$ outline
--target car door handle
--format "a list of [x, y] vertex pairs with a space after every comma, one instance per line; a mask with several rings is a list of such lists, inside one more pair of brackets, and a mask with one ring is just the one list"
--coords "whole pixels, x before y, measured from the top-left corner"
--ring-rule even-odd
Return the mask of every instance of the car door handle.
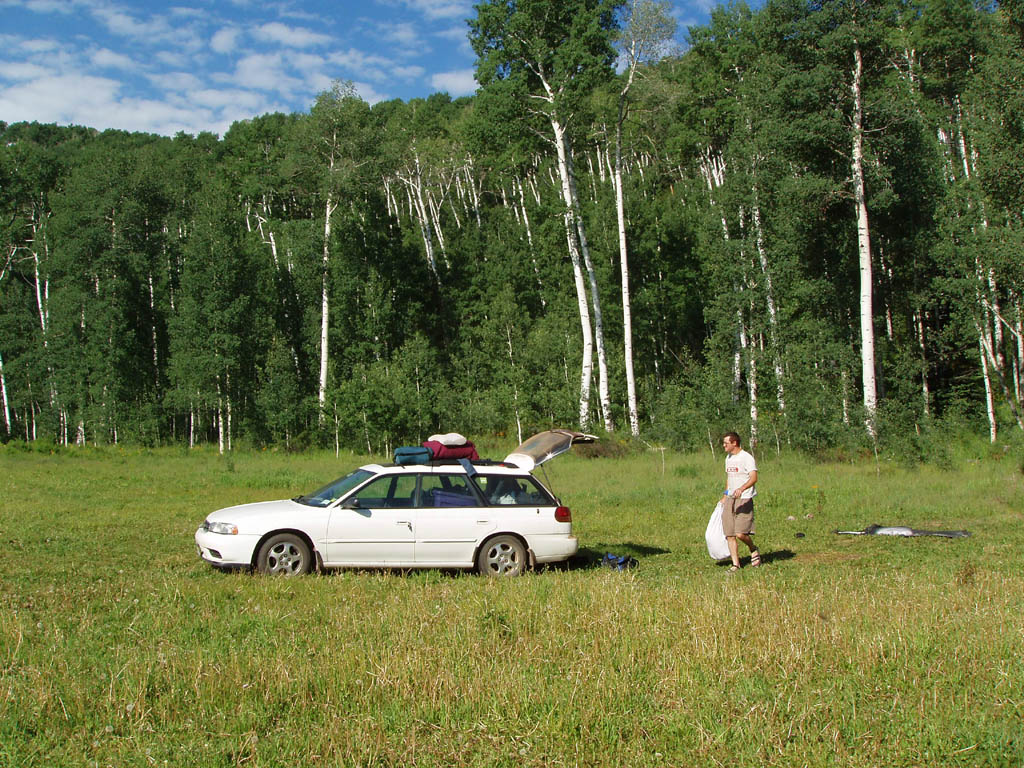
[[396, 525], [409, 527], [410, 531], [412, 527], [410, 521], [396, 521]]

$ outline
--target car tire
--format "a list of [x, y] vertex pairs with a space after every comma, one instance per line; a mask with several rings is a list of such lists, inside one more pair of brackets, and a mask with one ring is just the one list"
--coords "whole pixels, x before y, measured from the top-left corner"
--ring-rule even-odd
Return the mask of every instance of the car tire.
[[290, 576], [306, 574], [311, 570], [312, 562], [312, 554], [310, 548], [302, 538], [296, 535], [288, 533], [283, 533], [272, 536], [263, 543], [259, 550], [256, 561], [257, 570], [262, 574]]
[[487, 540], [480, 549], [477, 558], [477, 569], [480, 574], [493, 577], [508, 577], [521, 575], [527, 567], [527, 550], [519, 539], [511, 535], [500, 535]]

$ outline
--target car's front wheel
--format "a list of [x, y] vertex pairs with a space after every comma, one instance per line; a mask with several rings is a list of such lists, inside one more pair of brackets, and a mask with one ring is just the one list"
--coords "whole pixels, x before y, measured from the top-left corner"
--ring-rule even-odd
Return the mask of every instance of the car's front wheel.
[[272, 536], [263, 543], [259, 550], [256, 561], [257, 571], [266, 574], [291, 576], [308, 573], [311, 569], [312, 563], [312, 554], [309, 547], [304, 540], [293, 534], [283, 533]]
[[504, 576], [519, 576], [525, 571], [527, 564], [527, 555], [526, 550], [519, 538], [509, 535], [500, 535], [486, 541], [481, 548], [477, 558], [477, 569], [481, 574], [495, 577]]

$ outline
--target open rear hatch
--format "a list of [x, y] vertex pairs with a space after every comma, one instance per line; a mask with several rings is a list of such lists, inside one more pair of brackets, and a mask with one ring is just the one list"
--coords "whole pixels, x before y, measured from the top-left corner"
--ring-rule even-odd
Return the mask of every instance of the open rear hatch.
[[516, 465], [522, 469], [529, 471], [549, 460], [570, 450], [571, 446], [578, 443], [592, 443], [599, 439], [595, 436], [576, 431], [561, 429], [555, 429], [538, 433], [527, 439], [505, 458], [505, 462]]

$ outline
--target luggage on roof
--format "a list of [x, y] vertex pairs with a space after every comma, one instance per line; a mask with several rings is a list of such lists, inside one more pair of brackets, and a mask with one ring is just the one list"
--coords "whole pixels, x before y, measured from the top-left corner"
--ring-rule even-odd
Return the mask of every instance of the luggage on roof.
[[429, 463], [434, 457], [432, 452], [428, 447], [422, 446], [403, 446], [395, 449], [394, 456], [394, 463], [398, 465], [425, 464]]

